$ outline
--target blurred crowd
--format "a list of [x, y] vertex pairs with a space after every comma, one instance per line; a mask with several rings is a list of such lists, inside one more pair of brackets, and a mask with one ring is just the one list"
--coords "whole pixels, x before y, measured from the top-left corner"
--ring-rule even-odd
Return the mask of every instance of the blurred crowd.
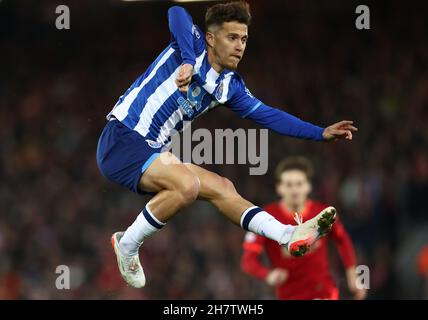
[[[95, 158], [98, 137], [105, 123], [105, 117], [119, 97], [169, 42], [167, 10], [171, 3], [121, 3], [117, 1], [60, 1], [71, 8], [71, 30], [55, 29], [55, 1], [4, 1], [0, 3], [0, 109], [2, 113], [0, 120], [0, 299], [272, 299], [274, 290], [240, 272], [239, 263], [244, 232], [227, 221], [209, 203], [199, 202], [180, 213], [159, 233], [143, 245], [140, 256], [149, 282], [144, 290], [132, 290], [121, 280], [109, 242], [110, 235], [130, 224], [150, 198], [140, 197], [105, 180], [98, 171]], [[269, 171], [264, 176], [249, 176], [248, 165], [209, 165], [205, 167], [231, 179], [240, 193], [259, 206], [276, 200], [273, 172], [276, 164], [286, 155], [305, 155], [311, 159], [316, 169], [313, 197], [336, 207], [354, 242], [359, 263], [370, 267], [369, 299], [427, 298], [427, 267], [428, 221], [425, 201], [428, 195], [428, 51], [428, 26], [420, 3], [411, 0], [403, 15], [399, 1], [371, 5], [371, 30], [355, 29], [355, 3], [332, 0], [329, 4], [307, 1], [251, 1], [253, 19], [247, 51], [239, 70], [253, 94], [266, 103], [322, 126], [344, 119], [354, 120], [359, 129], [352, 143], [329, 144], [303, 141], [269, 133]], [[223, 107], [198, 119], [192, 128], [260, 128]], [[331, 249], [332, 271], [344, 298], [348, 297], [344, 272], [336, 253]], [[69, 266], [71, 274], [71, 290], [58, 290], [55, 285], [58, 265]], [[185, 6], [202, 29], [205, 3]]]

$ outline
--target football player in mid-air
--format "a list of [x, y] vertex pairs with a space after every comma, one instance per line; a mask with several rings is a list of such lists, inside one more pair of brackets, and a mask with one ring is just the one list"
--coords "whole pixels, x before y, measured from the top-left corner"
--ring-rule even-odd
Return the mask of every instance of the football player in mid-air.
[[286, 247], [291, 254], [302, 255], [320, 237], [327, 233], [334, 222], [335, 209], [329, 206], [312, 219], [297, 226], [283, 224], [268, 213], [239, 195], [231, 181], [196, 165], [182, 162], [165, 149], [174, 133], [183, 130], [184, 122], [190, 122], [202, 114], [219, 106], [226, 106], [243, 118], [247, 118], [282, 135], [318, 141], [352, 140], [352, 132], [357, 130], [351, 121], [342, 121], [324, 128], [303, 121], [283, 111], [266, 105], [251, 94], [236, 71], [245, 51], [251, 17], [247, 3], [241, 1], [214, 5], [207, 10], [205, 19], [206, 27], [205, 35], [193, 22], [186, 10], [177, 6], [171, 7], [168, 12], [171, 40], [169, 44], [148, 68], [119, 99], [107, 117], [108, 121], [99, 138], [97, 150], [97, 163], [102, 174], [111, 181], [140, 194], [148, 193], [155, 194], [126, 232], [114, 232], [111, 240], [117, 259], [120, 272], [126, 282], [133, 287], [139, 288], [145, 285], [146, 279], [137, 252], [144, 241], [158, 231], [180, 210], [198, 199], [208, 200], [232, 222], [244, 229], [269, 238]]

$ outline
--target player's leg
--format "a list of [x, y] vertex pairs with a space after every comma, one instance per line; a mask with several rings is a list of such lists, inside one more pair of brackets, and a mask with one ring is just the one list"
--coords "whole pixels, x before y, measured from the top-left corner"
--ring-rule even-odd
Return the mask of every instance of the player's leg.
[[126, 231], [114, 233], [111, 239], [112, 245], [117, 257], [118, 266], [122, 276], [129, 285], [139, 288], [144, 286], [146, 281], [143, 269], [139, 260], [138, 249], [145, 239], [162, 229], [166, 221], [172, 217], [178, 210], [194, 201], [198, 195], [199, 187], [198, 178], [173, 156], [162, 159], [162, 149], [148, 143], [145, 138], [141, 136], [135, 131], [131, 130], [116, 120], [112, 120], [105, 126], [99, 140], [97, 148], [97, 164], [102, 174], [109, 180], [131, 190], [136, 193], [153, 192], [157, 193]]
[[172, 154], [168, 152], [164, 152], [152, 162], [144, 172], [140, 178], [138, 187], [140, 191], [156, 193], [148, 203], [131, 226], [130, 225], [121, 238], [119, 245], [122, 252], [130, 256], [137, 254], [139, 248], [143, 242], [161, 229], [166, 223], [170, 219], [181, 209], [192, 203], [198, 197], [200, 183], [198, 177], [192, 172]]
[[142, 172], [138, 182], [138, 191], [140, 191], [156, 193], [137, 217], [135, 221], [129, 226], [125, 232], [118, 232], [113, 235], [112, 240], [112, 244], [117, 257], [119, 269], [123, 277], [127, 283], [134, 287], [139, 288], [145, 286], [146, 280], [143, 269], [140, 262], [138, 252], [140, 247], [145, 240], [162, 229], [166, 222], [180, 209], [190, 204], [197, 198], [199, 191], [199, 179], [183, 164], [174, 156], [170, 153], [164, 152], [151, 161], [146, 162], [143, 167]]
[[231, 181], [214, 173], [192, 164], [185, 164], [200, 180], [199, 197], [201, 199], [209, 201], [218, 208], [220, 212], [233, 222], [239, 225], [247, 231], [251, 231], [276, 241], [282, 245], [286, 245], [290, 252], [294, 255], [303, 255], [318, 238], [328, 232], [334, 222], [335, 212], [334, 208], [330, 207], [323, 211], [314, 218], [304, 223], [300, 223], [297, 227], [289, 225], [284, 225], [268, 213], [240, 196]]
[[199, 193], [200, 182], [197, 176], [193, 173], [178, 159], [171, 152], [164, 152], [151, 164], [141, 177], [139, 183], [139, 189], [146, 192], [153, 192], [158, 193], [147, 203], [151, 211], [157, 219], [166, 222], [179, 210], [194, 202]]
[[296, 227], [289, 225], [284, 225], [268, 213], [242, 197], [237, 191], [230, 180], [196, 165], [186, 163], [185, 165], [199, 178], [200, 182], [199, 194], [198, 198], [204, 200], [211, 202], [222, 214], [234, 223], [245, 229], [267, 237], [276, 241], [282, 244], [286, 244], [289, 240], [292, 233]]
[[242, 213], [249, 208], [255, 206], [251, 202], [243, 198], [237, 191], [233, 183], [228, 179], [194, 164], [188, 163], [183, 164], [196, 176], [198, 177], [200, 184], [198, 199], [209, 201], [224, 215], [236, 225], [240, 225]]

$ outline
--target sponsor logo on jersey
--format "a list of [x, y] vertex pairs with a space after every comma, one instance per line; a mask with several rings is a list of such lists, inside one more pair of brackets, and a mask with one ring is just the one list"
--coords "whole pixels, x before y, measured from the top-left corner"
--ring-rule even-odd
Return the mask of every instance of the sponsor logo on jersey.
[[194, 113], [194, 111], [192, 107], [189, 102], [185, 98], [181, 97], [180, 96], [177, 100], [177, 102], [186, 114], [190, 117], [192, 117]]

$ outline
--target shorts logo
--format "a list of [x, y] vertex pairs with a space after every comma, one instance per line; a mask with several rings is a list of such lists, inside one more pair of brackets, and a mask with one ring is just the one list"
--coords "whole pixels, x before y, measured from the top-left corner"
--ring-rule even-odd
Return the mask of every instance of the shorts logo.
[[151, 148], [160, 148], [162, 147], [162, 143], [147, 139], [145, 140]]

